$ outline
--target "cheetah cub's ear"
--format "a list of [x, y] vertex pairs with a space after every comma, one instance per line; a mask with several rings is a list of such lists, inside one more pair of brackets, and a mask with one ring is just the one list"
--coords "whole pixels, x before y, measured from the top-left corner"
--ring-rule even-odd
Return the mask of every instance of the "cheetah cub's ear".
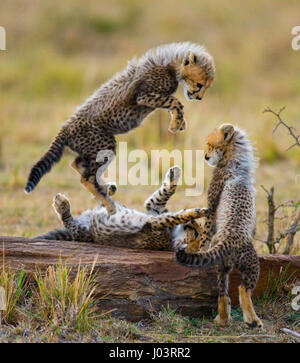
[[197, 58], [195, 54], [193, 52], [189, 51], [183, 61], [183, 65], [186, 66], [192, 66], [196, 64], [197, 62]]
[[234, 132], [235, 131], [234, 126], [233, 126], [229, 124], [225, 124], [227, 125], [222, 125], [220, 128], [223, 133], [224, 141], [230, 141], [233, 136]]

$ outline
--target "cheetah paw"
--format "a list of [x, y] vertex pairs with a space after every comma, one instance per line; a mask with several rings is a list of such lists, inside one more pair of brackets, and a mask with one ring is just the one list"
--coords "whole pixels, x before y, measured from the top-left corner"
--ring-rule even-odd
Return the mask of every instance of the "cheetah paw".
[[69, 200], [64, 194], [60, 193], [59, 193], [53, 198], [53, 204], [52, 204], [55, 210], [60, 214], [69, 209], [70, 209], [70, 204]]
[[179, 129], [179, 131], [181, 131], [182, 132], [186, 130], [187, 126], [187, 121], [185, 120], [184, 119]]
[[254, 328], [258, 327], [259, 329], [263, 329], [263, 325], [262, 321], [258, 318], [253, 318], [253, 320], [248, 320], [247, 318], [247, 322], [245, 319], [245, 322], [248, 328]]
[[165, 177], [165, 178], [164, 182], [169, 185], [170, 184], [175, 183], [177, 182], [181, 175], [182, 170], [181, 169], [179, 166], [172, 166], [168, 171]]
[[108, 195], [111, 196], [115, 194], [117, 190], [117, 188], [116, 183], [111, 182], [107, 184]]
[[169, 123], [168, 131], [174, 134], [175, 134], [179, 131], [184, 131], [187, 124], [186, 120], [178, 119], [172, 119], [170, 125]]
[[225, 326], [226, 325], [232, 320], [231, 316], [229, 316], [226, 318], [221, 318], [219, 317], [221, 316], [217, 315], [214, 320], [215, 323], [221, 326]]

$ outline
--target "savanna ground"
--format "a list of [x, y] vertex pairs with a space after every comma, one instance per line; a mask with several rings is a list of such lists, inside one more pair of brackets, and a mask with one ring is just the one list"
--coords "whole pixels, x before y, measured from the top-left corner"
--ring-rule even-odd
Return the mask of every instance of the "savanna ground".
[[[276, 121], [273, 115], [261, 113], [268, 106], [275, 110], [287, 105], [282, 117], [291, 125], [300, 129], [300, 57], [300, 51], [294, 51], [291, 46], [291, 29], [299, 23], [299, 0], [283, 1], [266, 0], [260, 1], [190, 1], [168, 0], [162, 1], [114, 0], [107, 2], [94, 0], [61, 2], [57, 0], [49, 2], [2, 0], [0, 6], [0, 24], [7, 29], [7, 50], [0, 52], [1, 61], [0, 86], [0, 235], [8, 235], [32, 237], [58, 226], [57, 218], [51, 208], [52, 197], [59, 191], [69, 194], [75, 215], [96, 204], [80, 185], [78, 176], [69, 166], [74, 156], [67, 152], [60, 163], [45, 177], [30, 196], [24, 195], [23, 188], [30, 169], [45, 151], [61, 125], [80, 103], [107, 79], [125, 67], [128, 59], [140, 55], [150, 47], [167, 42], [188, 40], [205, 44], [215, 58], [217, 69], [217, 79], [202, 102], [186, 102], [180, 88], [177, 95], [185, 106], [185, 114], [189, 124], [186, 132], [176, 136], [167, 132], [169, 114], [165, 111], [157, 111], [149, 117], [141, 127], [129, 134], [118, 137], [118, 141], [128, 141], [128, 150], [141, 149], [149, 153], [154, 149], [204, 149], [205, 136], [215, 127], [224, 122], [237, 124], [246, 130], [256, 145], [260, 163], [257, 173], [257, 231], [255, 245], [258, 252], [267, 253], [266, 246], [259, 241], [266, 239], [267, 227], [266, 223], [267, 211], [266, 195], [260, 186], [270, 187], [275, 185], [275, 200], [279, 205], [289, 200], [298, 201], [300, 181], [300, 149], [286, 150], [292, 142], [284, 128], [271, 135]], [[261, 338], [239, 337], [253, 332], [242, 329], [240, 309], [234, 311], [234, 320], [229, 328], [218, 328], [209, 320], [189, 320], [171, 311], [166, 311], [149, 321], [135, 324], [103, 316], [94, 328], [84, 333], [35, 323], [35, 319], [29, 317], [31, 309], [23, 303], [17, 324], [0, 328], [0, 341], [94, 340], [99, 341], [254, 341]], [[265, 341], [283, 341], [291, 339], [279, 333], [281, 327], [289, 324], [295, 328], [295, 318], [288, 302], [280, 298], [265, 307], [257, 302], [257, 309], [265, 322], [267, 335], [276, 336]], [[119, 186], [116, 198], [129, 206], [141, 209], [144, 201], [156, 186]], [[205, 205], [206, 190], [211, 171], [206, 165], [204, 169], [205, 186], [203, 195], [197, 198], [186, 197], [183, 185], [170, 202], [170, 210]], [[290, 223], [294, 207], [282, 209], [276, 221], [276, 233], [285, 230]], [[292, 253], [298, 254], [300, 249], [300, 237], [297, 233]]]

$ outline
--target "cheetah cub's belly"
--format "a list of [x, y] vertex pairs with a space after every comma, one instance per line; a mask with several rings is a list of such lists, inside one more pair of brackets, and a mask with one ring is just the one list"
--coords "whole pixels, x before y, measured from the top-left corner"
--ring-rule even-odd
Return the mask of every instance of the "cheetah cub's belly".
[[95, 208], [91, 221], [91, 233], [95, 242], [101, 243], [105, 239], [110, 237], [113, 235], [134, 234], [140, 231], [149, 219], [149, 215], [146, 214], [133, 209], [130, 209], [125, 207], [119, 203], [116, 203], [117, 211], [115, 215], [108, 214], [106, 208], [102, 207]]

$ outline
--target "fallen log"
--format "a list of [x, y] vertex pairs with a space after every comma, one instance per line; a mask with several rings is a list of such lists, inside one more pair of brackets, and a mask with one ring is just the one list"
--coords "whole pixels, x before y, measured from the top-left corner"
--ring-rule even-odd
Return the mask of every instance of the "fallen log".
[[[104, 246], [97, 244], [89, 243], [34, 240], [16, 237], [0, 237], [1, 249], [0, 267], [4, 262], [14, 270], [22, 268], [31, 276], [37, 267], [42, 271], [50, 265], [58, 264], [59, 257], [75, 270], [79, 263], [83, 266], [92, 266], [96, 258], [95, 270], [98, 284], [97, 290], [98, 306], [101, 311], [107, 311], [115, 308], [113, 315], [133, 321], [137, 321], [147, 317], [150, 311], [159, 311], [163, 305], [176, 309], [184, 315], [197, 317], [212, 313], [217, 308], [217, 292], [216, 272], [215, 268], [192, 269], [181, 266], [176, 263], [172, 252], [165, 252], [145, 250], [137, 250]], [[288, 268], [287, 274], [294, 272], [294, 277], [300, 280], [300, 256], [276, 255], [260, 255], [261, 274], [254, 295], [259, 297], [265, 291], [270, 275], [274, 280], [284, 268]], [[238, 286], [240, 282], [239, 272], [235, 271], [230, 276], [230, 294], [233, 306], [238, 304]]]

